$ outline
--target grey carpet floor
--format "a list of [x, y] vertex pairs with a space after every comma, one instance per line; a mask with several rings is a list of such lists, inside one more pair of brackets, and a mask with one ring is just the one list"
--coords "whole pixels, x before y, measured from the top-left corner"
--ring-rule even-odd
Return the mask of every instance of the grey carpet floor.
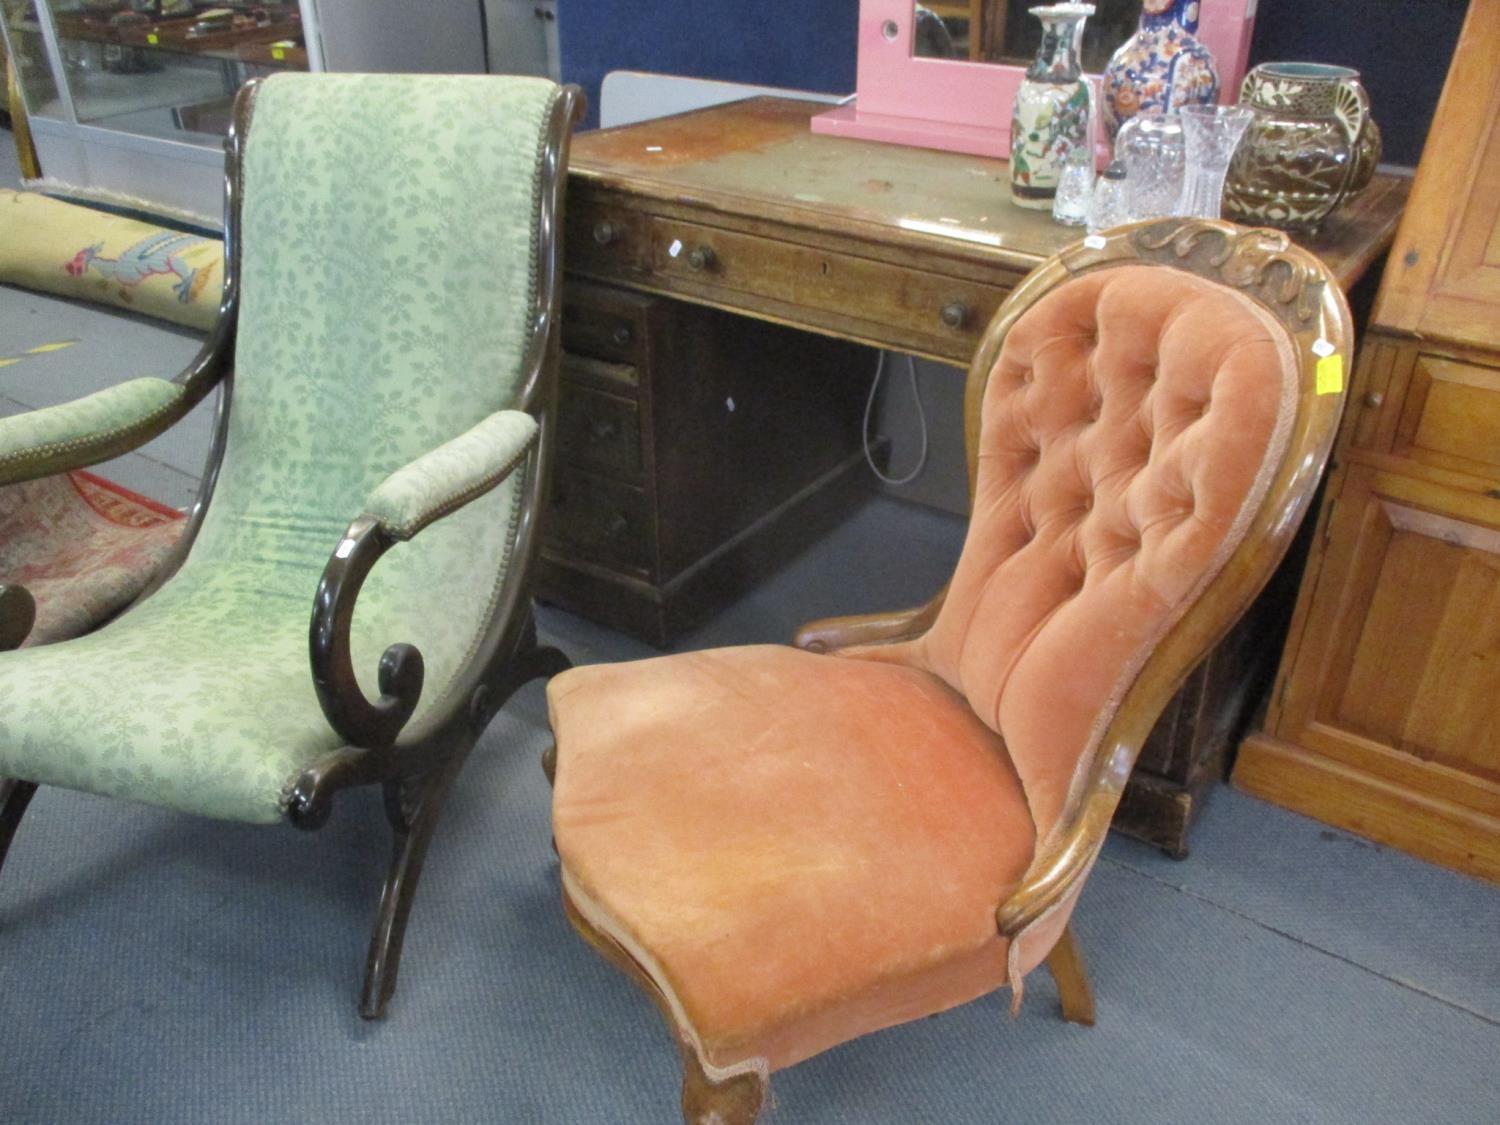
[[[0, 1122], [666, 1122], [674, 1119], [678, 1074], [669, 1036], [648, 1000], [574, 936], [562, 917], [539, 753], [548, 738], [542, 689], [532, 684], [496, 719], [463, 773], [434, 844], [409, 933], [400, 987], [384, 1024], [361, 1023], [354, 1004], [388, 839], [373, 796], [351, 794], [322, 833], [226, 825], [56, 790], [43, 790], [25, 819], [0, 883]], [[1046, 973], [1030, 978], [1024, 1012], [1012, 1021], [999, 995], [840, 1047], [776, 1077], [770, 1123], [1079, 1122], [1494, 1122], [1500, 1119], [1500, 892], [1221, 788], [1196, 832], [1192, 857], [1179, 863], [1125, 839], [1111, 840], [1075, 916], [1099, 1000], [1099, 1025], [1090, 1031], [1062, 1023]], [[682, 648], [783, 639], [807, 617], [914, 603], [940, 583], [961, 545], [961, 522], [932, 510], [875, 497], [834, 533], [682, 643]], [[185, 334], [127, 332], [82, 306], [0, 290], [0, 357], [68, 337], [78, 345], [0, 369], [0, 413], [49, 403], [135, 373], [171, 373], [195, 345]], [[177, 502], [202, 462], [202, 418], [180, 436], [109, 469], [131, 486]], [[648, 655], [646, 646], [556, 610], [542, 610], [542, 633], [580, 662]]]

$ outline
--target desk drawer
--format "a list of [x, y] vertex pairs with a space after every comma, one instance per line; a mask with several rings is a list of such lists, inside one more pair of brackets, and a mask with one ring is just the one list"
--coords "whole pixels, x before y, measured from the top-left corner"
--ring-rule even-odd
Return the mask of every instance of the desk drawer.
[[588, 389], [566, 379], [559, 388], [558, 447], [560, 457], [569, 464], [589, 468], [638, 483], [643, 473], [638, 405], [629, 399]]
[[566, 256], [568, 269], [619, 277], [647, 274], [650, 268], [649, 241], [650, 215], [626, 208], [597, 204], [570, 191], [565, 220]]
[[628, 397], [636, 397], [640, 384], [640, 371], [635, 365], [620, 363], [578, 355], [565, 351], [561, 358], [561, 374], [564, 381], [592, 386], [604, 392]]
[[638, 318], [566, 299], [561, 324], [561, 337], [564, 349], [574, 355], [633, 365], [640, 364], [643, 353], [644, 329]]
[[1450, 358], [1422, 354], [1417, 357], [1402, 407], [1393, 452], [1401, 456], [1453, 470], [1500, 478], [1500, 369]]
[[651, 268], [656, 275], [696, 286], [754, 295], [880, 327], [883, 335], [893, 328], [944, 344], [949, 350], [971, 350], [1009, 290], [996, 286], [961, 280], [898, 265], [680, 221], [652, 217], [650, 229]]
[[548, 538], [567, 544], [568, 554], [644, 574], [653, 573], [656, 537], [649, 504], [643, 489], [598, 476], [573, 467], [558, 464], [554, 466], [548, 522]]

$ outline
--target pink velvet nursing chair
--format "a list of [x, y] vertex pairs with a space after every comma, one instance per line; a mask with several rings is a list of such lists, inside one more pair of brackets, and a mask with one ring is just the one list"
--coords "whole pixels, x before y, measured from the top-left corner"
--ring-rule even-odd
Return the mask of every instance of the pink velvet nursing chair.
[[1249, 604], [1280, 560], [1315, 490], [1339, 417], [1352, 332], [1346, 303], [1324, 266], [1278, 233], [1211, 221], [1175, 219], [1126, 227], [1049, 259], [1017, 288], [992, 323], [970, 368], [966, 415], [973, 515], [962, 556], [947, 589], [918, 610], [808, 625], [794, 645], [710, 650], [564, 672], [547, 688], [556, 743], [544, 762], [554, 781], [554, 832], [566, 911], [583, 936], [648, 987], [675, 1030], [684, 1061], [683, 1109], [689, 1122], [753, 1122], [772, 1073], [860, 1035], [950, 1008], [1009, 984], [1018, 1010], [1025, 975], [1045, 962], [1056, 979], [1065, 1018], [1092, 1023], [1093, 997], [1068, 924], [1140, 746], [1178, 685]]

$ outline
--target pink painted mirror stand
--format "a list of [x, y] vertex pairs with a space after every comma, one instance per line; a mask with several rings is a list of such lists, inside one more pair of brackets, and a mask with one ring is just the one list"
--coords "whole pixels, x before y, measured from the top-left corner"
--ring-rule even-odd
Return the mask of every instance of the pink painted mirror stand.
[[[856, 100], [812, 119], [813, 132], [1003, 158], [1009, 155], [1010, 108], [1024, 75], [1024, 67], [958, 60], [921, 57], [913, 55], [914, 6], [912, 0], [860, 0]], [[1197, 37], [1211, 50], [1220, 74], [1220, 101], [1235, 102], [1247, 63], [1256, 0], [1203, 0]]]

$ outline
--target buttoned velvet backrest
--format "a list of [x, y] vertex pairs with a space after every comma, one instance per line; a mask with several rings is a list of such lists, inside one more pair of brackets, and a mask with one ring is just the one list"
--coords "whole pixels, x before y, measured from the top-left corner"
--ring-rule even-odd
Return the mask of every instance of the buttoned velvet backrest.
[[1006, 740], [1043, 840], [1057, 823], [1078, 765], [1099, 738], [1131, 680], [1161, 638], [1237, 547], [1285, 452], [1296, 408], [1299, 366], [1286, 329], [1250, 298], [1221, 284], [1172, 268], [1127, 264], [1071, 278], [1047, 293], [1015, 320], [985, 388], [971, 527], [941, 614], [911, 655], [966, 695], [977, 714]]

